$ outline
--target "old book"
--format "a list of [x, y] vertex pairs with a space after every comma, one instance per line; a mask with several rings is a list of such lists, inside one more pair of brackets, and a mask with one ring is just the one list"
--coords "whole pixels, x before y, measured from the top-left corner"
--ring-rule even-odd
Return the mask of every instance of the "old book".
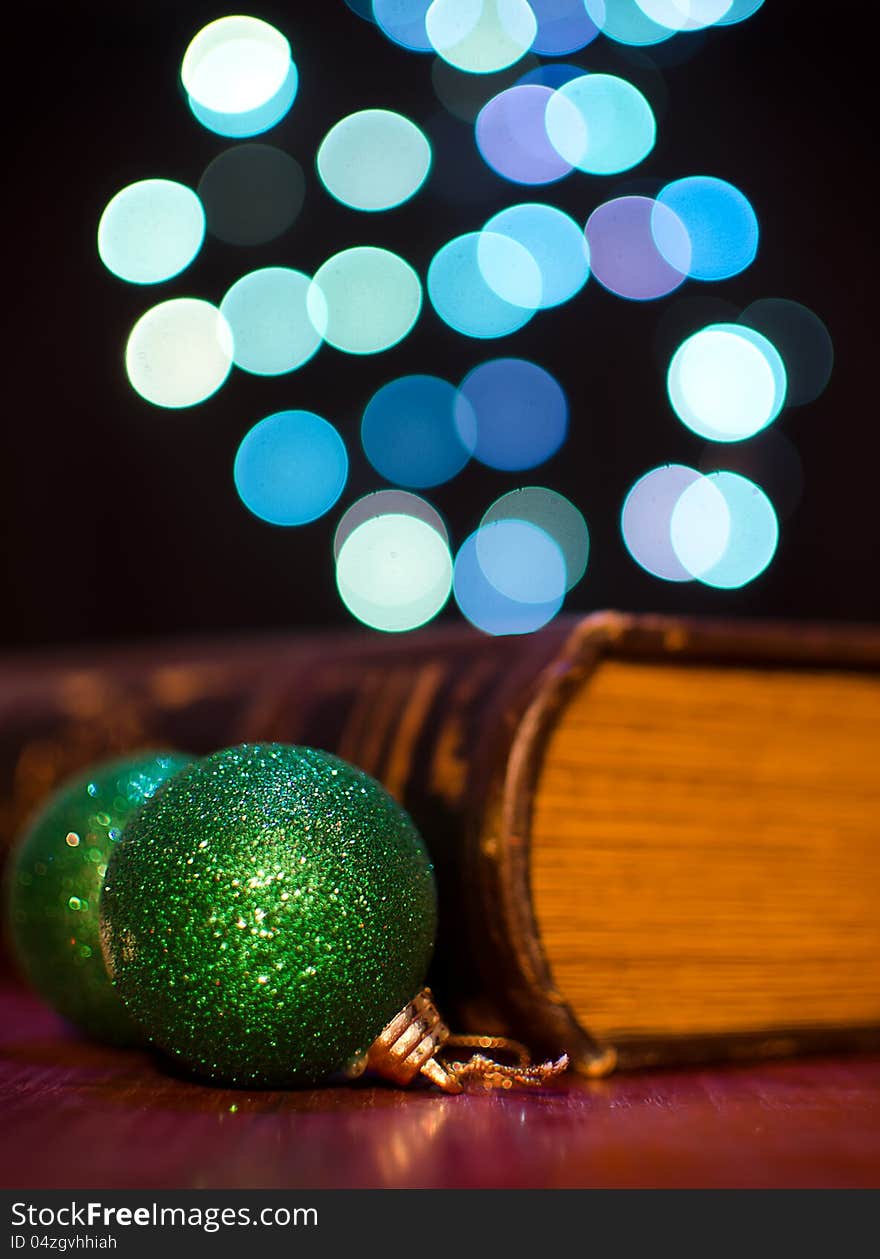
[[873, 630], [696, 623], [609, 615], [564, 620], [532, 638], [491, 640], [459, 627], [395, 639], [361, 635], [129, 650], [0, 668], [0, 781], [7, 833], [58, 777], [88, 760], [139, 745], [169, 742], [201, 753], [243, 739], [303, 742], [331, 749], [379, 777], [408, 806], [431, 846], [440, 885], [442, 926], [433, 985], [465, 1028], [513, 1032], [543, 1050], [567, 1049], [582, 1070], [880, 1043], [880, 635]]

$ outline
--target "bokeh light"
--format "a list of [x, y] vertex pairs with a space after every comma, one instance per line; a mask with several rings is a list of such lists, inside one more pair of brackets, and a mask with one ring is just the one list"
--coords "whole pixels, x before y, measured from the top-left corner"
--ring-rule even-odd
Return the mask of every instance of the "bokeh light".
[[258, 134], [276, 124], [287, 112], [295, 99], [298, 87], [298, 75], [287, 38], [273, 26], [257, 18], [238, 15], [218, 19], [201, 29], [186, 48], [181, 67], [181, 77], [193, 114], [205, 127], [222, 135], [240, 137]]
[[336, 579], [340, 597], [353, 616], [370, 627], [385, 632], [407, 632], [427, 623], [439, 613], [448, 601], [451, 592], [453, 566], [448, 544], [431, 524], [420, 518], [403, 514], [389, 514], [369, 518], [352, 530], [340, 547], [336, 563]]
[[120, 278], [131, 283], [145, 285], [161, 283], [182, 272], [199, 253], [205, 236], [205, 213], [199, 197], [189, 188], [176, 182], [163, 179], [148, 179], [122, 188], [108, 203], [99, 222], [97, 242], [99, 255], [106, 268]]
[[[657, 204], [673, 211], [684, 225], [690, 238], [692, 255], [689, 276], [701, 281], [718, 281], [738, 274], [750, 265], [756, 256], [759, 237], [758, 221], [752, 206], [742, 192], [726, 181], [708, 176], [694, 176], [668, 183], [657, 196]], [[666, 241], [661, 223], [657, 236], [658, 249], [666, 256]]]
[[294, 371], [312, 358], [323, 341], [308, 313], [308, 297], [311, 279], [299, 271], [280, 267], [270, 267], [248, 273], [231, 286], [222, 300], [220, 308], [232, 331], [235, 365], [253, 374], [271, 376]]
[[519, 603], [546, 605], [559, 599], [566, 589], [567, 575], [564, 557], [558, 544], [541, 528], [521, 519], [504, 518], [480, 526], [476, 534], [477, 559], [486, 578], [500, 594]]
[[366, 521], [382, 516], [395, 515], [409, 516], [423, 521], [433, 527], [448, 546], [449, 537], [445, 522], [439, 513], [427, 500], [416, 494], [401, 489], [388, 489], [374, 492], [364, 496], [349, 507], [340, 520], [334, 535], [333, 549], [334, 561], [338, 560], [342, 546], [354, 530]]
[[734, 589], [749, 583], [768, 567], [776, 552], [779, 535], [777, 515], [767, 495], [752, 479], [729, 470], [713, 471], [706, 476], [684, 465], [669, 465], [652, 471], [638, 481], [627, 496], [621, 519], [623, 537], [630, 554], [648, 573], [674, 583], [695, 580], [720, 589]]
[[716, 24], [731, 8], [732, 0], [637, 0], [638, 5], [649, 18], [674, 32], [691, 32]]
[[384, 211], [400, 205], [415, 195], [426, 179], [431, 165], [431, 147], [423, 132], [412, 121], [397, 113], [382, 109], [368, 109], [348, 116], [336, 124], [323, 140], [317, 155], [317, 170], [326, 190], [345, 206], [364, 211]]
[[581, 581], [587, 570], [590, 548], [590, 534], [582, 512], [564, 495], [545, 487], [529, 486], [512, 491], [499, 498], [486, 512], [480, 524], [484, 527], [501, 520], [520, 520], [541, 529], [557, 543], [564, 559], [566, 572], [566, 589], [570, 590]]
[[740, 441], [752, 436], [774, 420], [784, 404], [786, 388], [785, 367], [777, 351], [767, 339], [750, 329], [734, 324], [715, 324], [699, 331], [685, 341], [673, 355], [668, 374], [668, 394], [674, 410], [683, 423], [693, 431], [712, 441]]
[[584, 0], [586, 11], [592, 20], [607, 38], [625, 45], [637, 47], [654, 45], [670, 38], [674, 31], [652, 20], [640, 6], [637, 0]]
[[[536, 84], [526, 84], [511, 87], [492, 98], [479, 113], [476, 125], [476, 142], [482, 157], [497, 174], [512, 182], [528, 185], [550, 184], [572, 173], [573, 165], [554, 148], [547, 131], [546, 118], [549, 105], [555, 94], [552, 88]], [[574, 106], [570, 104], [561, 106], [561, 113], [568, 113], [569, 130], [576, 131], [581, 125], [581, 119]]]
[[273, 146], [263, 143], [245, 143], [225, 149], [206, 168], [198, 185], [198, 192], [205, 210], [208, 231], [216, 238], [228, 244], [243, 246], [261, 245], [274, 240], [294, 224], [303, 207], [306, 184], [301, 166], [292, 156]]
[[[603, 286], [619, 296], [636, 301], [654, 300], [669, 294], [683, 283], [687, 275], [691, 257], [690, 241], [684, 226], [672, 211], [647, 197], [624, 196], [605, 203], [596, 209], [587, 222], [585, 232], [589, 247], [592, 272]], [[659, 251], [657, 239], [664, 240], [664, 252]]]
[[534, 12], [526, 0], [434, 0], [426, 14], [426, 29], [431, 45], [440, 57], [459, 69], [474, 74], [487, 74], [502, 70], [520, 60], [530, 49], [537, 33], [537, 23]]
[[245, 113], [261, 107], [275, 95], [286, 79], [291, 58], [290, 46], [284, 35], [274, 27], [260, 19], [244, 16], [231, 16], [218, 19], [200, 30], [187, 47], [181, 66], [181, 79], [189, 96], [210, 110], [225, 113]]
[[361, 246], [340, 252], [324, 263], [315, 275], [308, 296], [308, 311], [313, 324], [329, 344], [346, 353], [361, 355], [380, 353], [394, 346], [407, 336], [418, 320], [422, 303], [422, 285], [415, 270], [395, 253], [377, 247]]
[[537, 32], [532, 46], [534, 51], [545, 56], [560, 56], [583, 49], [597, 37], [600, 31], [587, 12], [583, 0], [529, 0], [537, 21]]
[[433, 48], [426, 31], [425, 18], [433, 0], [372, 0], [372, 15], [376, 24], [389, 39], [410, 51], [421, 52], [432, 52]]
[[[558, 614], [564, 600], [566, 573], [564, 558], [556, 542], [536, 526], [518, 520], [500, 520], [476, 531], [463, 544], [456, 557], [454, 575], [454, 594], [460, 610], [467, 620], [486, 633], [496, 636], [533, 633], [546, 625]], [[533, 597], [522, 600], [505, 593], [501, 586]], [[539, 602], [537, 596], [544, 593], [552, 596], [545, 602]], [[482, 565], [485, 561], [492, 579]]]
[[234, 477], [236, 488], [243, 503], [254, 515], [275, 526], [300, 526], [318, 519], [333, 507], [344, 490], [348, 475], [348, 457], [344, 443], [338, 432], [328, 421], [310, 411], [290, 410], [271, 414], [255, 425], [242, 441], [235, 460]]
[[695, 469], [683, 465], [669, 464], [652, 470], [640, 478], [630, 490], [624, 503], [621, 518], [621, 529], [625, 545], [633, 559], [650, 574], [669, 582], [688, 582], [694, 578], [678, 558], [672, 544], [671, 533], [672, 514], [684, 491], [702, 477]]
[[[736, 186], [710, 175], [675, 179], [654, 196], [619, 195], [592, 212], [585, 228], [556, 206], [531, 200], [499, 210], [497, 175], [525, 188], [555, 183], [575, 170], [608, 177], [632, 170], [652, 152], [657, 134], [655, 114], [637, 70], [603, 74], [561, 61], [542, 66], [536, 55], [561, 59], [590, 45], [600, 33], [620, 45], [609, 65], [654, 63], [638, 50], [669, 41], [671, 34], [739, 23], [759, 9], [764, 0], [345, 0], [348, 7], [405, 50], [434, 55], [431, 78], [450, 114], [474, 124], [475, 145], [449, 133], [458, 184], [438, 178], [438, 191], [454, 200], [483, 203], [484, 229], [458, 236], [437, 251], [428, 269], [427, 290], [435, 312], [454, 332], [479, 340], [512, 335], [540, 311], [569, 302], [593, 272], [607, 291], [643, 302], [674, 292], [687, 278], [707, 282], [737, 276], [756, 258], [760, 226], [752, 204]], [[803, 468], [792, 442], [769, 427], [785, 405], [809, 403], [827, 386], [835, 357], [828, 329], [805, 305], [782, 299], [762, 299], [740, 313], [712, 314], [682, 330], [667, 349], [669, 399], [681, 422], [707, 440], [698, 470], [676, 463], [652, 470], [631, 487], [620, 517], [625, 544], [638, 565], [663, 580], [737, 590], [767, 570], [779, 544], [778, 514], [794, 509], [803, 487]], [[352, 616], [382, 632], [404, 632], [429, 622], [454, 594], [464, 616], [487, 634], [527, 634], [549, 623], [588, 568], [592, 541], [582, 510], [556, 490], [530, 484], [497, 497], [453, 561], [447, 527], [437, 510], [418, 494], [397, 488], [364, 495], [341, 516], [333, 543], [338, 593]], [[312, 359], [323, 341], [346, 354], [371, 355], [391, 349], [412, 331], [421, 313], [423, 286], [414, 267], [387, 249], [366, 245], [341, 250], [310, 276], [280, 265], [249, 272], [230, 286], [219, 307], [194, 298], [177, 298], [149, 309], [133, 326], [124, 355], [130, 385], [148, 402], [170, 409], [195, 406], [220, 389], [234, 364], [256, 376], [292, 373]], [[504, 473], [537, 468], [559, 452], [568, 435], [569, 403], [552, 373], [526, 359], [507, 357], [480, 364], [457, 386], [432, 374], [401, 376], [375, 391], [359, 425], [363, 450], [374, 471], [394, 485], [420, 490], [450, 482], [472, 459]], [[110, 272], [135, 285], [158, 284], [181, 273], [200, 252], [206, 231], [230, 245], [264, 245], [290, 229], [304, 206], [306, 177], [294, 158], [269, 144], [240, 143], [209, 162], [196, 189], [156, 178], [125, 187], [107, 205], [98, 227], [98, 253]], [[179, 73], [194, 117], [217, 134], [244, 141], [278, 124], [298, 96], [299, 74], [286, 36], [260, 18], [231, 15], [205, 25], [187, 47]], [[236, 490], [249, 512], [272, 525], [299, 526], [318, 519], [339, 503], [350, 473], [346, 444], [333, 424], [310, 411], [289, 409], [263, 418], [242, 440], [233, 467]], [[315, 160], [327, 194], [350, 209], [372, 213], [401, 207], [423, 187], [436, 158], [425, 131], [403, 115], [376, 107], [345, 116], [326, 133]], [[632, 179], [619, 191], [653, 193], [659, 182]], [[701, 47], [699, 34], [672, 47]]]
[[282, 121], [289, 112], [297, 96], [299, 81], [297, 67], [292, 61], [288, 69], [287, 77], [278, 92], [262, 106], [254, 110], [242, 113], [223, 113], [210, 110], [190, 97], [188, 102], [193, 115], [202, 126], [214, 133], [229, 139], [245, 139], [265, 133]]
[[502, 358], [489, 361], [472, 370], [462, 382], [458, 406], [465, 425], [476, 423], [476, 440], [473, 447], [474, 457], [485, 465], [504, 471], [519, 471], [529, 469], [547, 461], [562, 447], [568, 432], [569, 408], [565, 392], [553, 376], [540, 366], [523, 359]]
[[648, 101], [636, 87], [618, 76], [597, 73], [570, 80], [555, 91], [547, 105], [545, 120], [547, 134], [554, 148], [571, 165], [587, 173], [606, 175], [620, 173], [640, 163], [653, 149], [656, 137], [656, 121]]
[[[508, 237], [489, 233], [470, 233], [453, 239], [439, 250], [430, 264], [427, 280], [429, 297], [438, 316], [455, 331], [472, 338], [491, 339], [511, 334], [526, 324], [541, 303], [541, 276], [537, 263], [526, 249]], [[529, 300], [516, 305], [499, 295], [498, 287], [515, 291]]]
[[543, 277], [537, 261], [532, 252], [523, 246], [508, 233], [500, 234], [485, 229], [479, 235], [477, 246], [477, 262], [483, 277], [491, 290], [500, 298], [516, 306], [533, 312], [541, 307], [543, 299]]
[[765, 571], [776, 554], [779, 538], [778, 520], [773, 505], [761, 488], [749, 479], [729, 471], [719, 471], [702, 478], [684, 491], [673, 512], [671, 524], [672, 541], [678, 557], [700, 582], [721, 589], [735, 589], [747, 585]]
[[786, 406], [797, 406], [809, 403], [819, 397], [829, 383], [834, 363], [834, 351], [832, 339], [824, 322], [813, 312], [801, 303], [787, 299], [769, 298], [753, 302], [741, 315], [739, 322], [768, 338], [779, 352], [785, 366], [788, 384]]
[[437, 56], [433, 59], [431, 72], [432, 84], [438, 100], [447, 111], [463, 121], [473, 123], [489, 100], [517, 84], [525, 72], [535, 69], [539, 64], [538, 58], [530, 52], [514, 66], [490, 75], [474, 75], [458, 70]]
[[428, 375], [411, 375], [390, 382], [375, 394], [365, 409], [361, 427], [361, 439], [366, 456], [376, 471], [392, 483], [415, 488], [425, 488], [445, 483], [458, 474], [469, 460], [476, 438], [476, 423], [472, 414], [467, 414], [468, 404], [459, 400], [457, 389], [447, 381]]
[[125, 353], [126, 372], [133, 389], [148, 402], [164, 408], [177, 409], [199, 404], [214, 394], [227, 379], [233, 363], [233, 336], [227, 322], [217, 307], [201, 299], [177, 298], [159, 304], [146, 312], [134, 326], [128, 340]]
[[690, 575], [699, 579], [721, 561], [730, 543], [732, 521], [726, 498], [712, 478], [699, 476], [694, 482], [685, 488], [674, 506], [670, 520], [670, 537], [675, 554]]
[[514, 240], [529, 252], [538, 266], [541, 276], [540, 308], [545, 309], [563, 304], [575, 296], [586, 284], [590, 271], [589, 249], [584, 233], [570, 216], [552, 206], [538, 203], [525, 203], [503, 210], [487, 222], [485, 229], [488, 234], [502, 235]]

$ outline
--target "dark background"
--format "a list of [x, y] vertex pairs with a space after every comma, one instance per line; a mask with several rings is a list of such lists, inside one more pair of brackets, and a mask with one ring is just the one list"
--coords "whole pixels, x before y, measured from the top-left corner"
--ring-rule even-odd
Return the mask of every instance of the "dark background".
[[[425, 495], [445, 514], [457, 547], [498, 495], [521, 484], [546, 484], [570, 496], [586, 514], [594, 543], [588, 576], [569, 598], [568, 608], [697, 611], [717, 615], [864, 620], [879, 614], [875, 568], [879, 463], [876, 404], [874, 129], [869, 40], [852, 11], [773, 2], [745, 22], [632, 55], [603, 39], [566, 60], [627, 75], [645, 91], [659, 116], [658, 146], [637, 172], [611, 180], [576, 175], [546, 189], [522, 190], [486, 172], [475, 153], [472, 129], [448, 120], [432, 90], [429, 58], [400, 50], [338, 0], [247, 6], [287, 34], [301, 73], [300, 95], [285, 122], [259, 139], [291, 151], [310, 176], [305, 209], [292, 231], [267, 246], [243, 250], [209, 239], [194, 266], [170, 283], [143, 290], [105, 272], [95, 253], [96, 226], [107, 199], [131, 180], [163, 176], [195, 186], [208, 162], [232, 142], [204, 131], [190, 115], [177, 78], [182, 51], [198, 28], [235, 7], [153, 0], [148, 4], [93, 3], [33, 8], [6, 19], [7, 74], [20, 74], [7, 107], [5, 442], [0, 470], [7, 612], [0, 633], [8, 646], [353, 624], [335, 592], [331, 546], [334, 524], [350, 501], [382, 485], [358, 447], [359, 414], [376, 387], [406, 372], [432, 372], [458, 382], [479, 361], [506, 354], [532, 358], [557, 375], [573, 406], [570, 439], [553, 461], [527, 474], [502, 474], [473, 464], [456, 480]], [[663, 301], [636, 305], [613, 297], [592, 280], [575, 302], [539, 315], [514, 337], [486, 344], [458, 337], [426, 307], [413, 335], [389, 353], [361, 360], [324, 348], [302, 371], [272, 380], [235, 372], [221, 392], [202, 406], [177, 412], [152, 407], [131, 391], [123, 370], [123, 349], [130, 327], [147, 307], [170, 296], [194, 295], [218, 302], [233, 279], [256, 267], [284, 263], [312, 273], [331, 253], [354, 244], [380, 244], [400, 252], [424, 275], [434, 251], [454, 234], [474, 230], [502, 206], [531, 198], [558, 204], [583, 223], [597, 204], [622, 191], [655, 191], [667, 180], [695, 173], [717, 174], [744, 189], [763, 229], [758, 260], [742, 275], [718, 285], [689, 284]], [[678, 338], [709, 318], [771, 295], [804, 302], [827, 322], [837, 353], [831, 385], [817, 403], [785, 411], [779, 422], [803, 460], [804, 489], [771, 568], [747, 589], [728, 592], [662, 583], [638, 568], [626, 552], [617, 526], [624, 495], [640, 474], [665, 461], [698, 464], [704, 445], [677, 421], [665, 396], [665, 363]], [[334, 513], [304, 530], [274, 529], [249, 515], [237, 498], [230, 472], [239, 441], [256, 420], [286, 406], [313, 409], [339, 425], [353, 458], [350, 485]], [[397, 108], [423, 126], [437, 147], [434, 177], [412, 203], [386, 214], [363, 216], [334, 203], [314, 176], [314, 152], [330, 125], [354, 109]]]

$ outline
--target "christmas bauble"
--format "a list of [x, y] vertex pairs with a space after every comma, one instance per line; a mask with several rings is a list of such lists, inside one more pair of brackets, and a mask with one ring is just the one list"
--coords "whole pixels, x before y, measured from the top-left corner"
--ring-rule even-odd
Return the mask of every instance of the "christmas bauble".
[[114, 1043], [131, 1043], [144, 1039], [126, 1012], [107, 975], [99, 940], [99, 896], [110, 855], [133, 813], [190, 760], [170, 752], [150, 750], [121, 760], [100, 763], [64, 782], [35, 815], [13, 850], [8, 875], [8, 912], [14, 946], [24, 972], [32, 984], [55, 1009], [92, 1036]]
[[436, 898], [432, 869], [423, 842], [406, 812], [371, 777], [323, 751], [280, 745], [247, 745], [222, 751], [187, 767], [139, 814], [112, 855], [102, 898], [102, 939], [109, 970], [128, 1009], [156, 1045], [190, 1071], [210, 1079], [242, 1085], [285, 1086], [320, 1082], [349, 1070], [421, 986], [432, 950], [436, 923]]

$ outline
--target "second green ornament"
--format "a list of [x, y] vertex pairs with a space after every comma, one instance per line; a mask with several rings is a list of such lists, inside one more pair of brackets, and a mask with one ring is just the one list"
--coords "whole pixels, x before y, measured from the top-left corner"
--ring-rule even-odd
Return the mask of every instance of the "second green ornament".
[[191, 759], [166, 751], [142, 751], [121, 759], [97, 764], [65, 781], [44, 803], [18, 841], [10, 859], [7, 900], [12, 939], [21, 968], [34, 987], [60, 1013], [96, 1039], [121, 1044], [143, 1041], [108, 979], [100, 948], [98, 927], [99, 897], [108, 861], [132, 815], [172, 776]]
[[157, 1046], [199, 1076], [241, 1085], [311, 1084], [356, 1071], [381, 1032], [418, 994], [432, 953], [436, 924], [436, 897], [432, 869], [423, 843], [406, 812], [369, 776], [325, 752], [280, 745], [246, 745], [217, 753], [181, 771], [128, 827], [109, 864], [101, 906], [102, 944], [110, 973], [128, 1010]]

